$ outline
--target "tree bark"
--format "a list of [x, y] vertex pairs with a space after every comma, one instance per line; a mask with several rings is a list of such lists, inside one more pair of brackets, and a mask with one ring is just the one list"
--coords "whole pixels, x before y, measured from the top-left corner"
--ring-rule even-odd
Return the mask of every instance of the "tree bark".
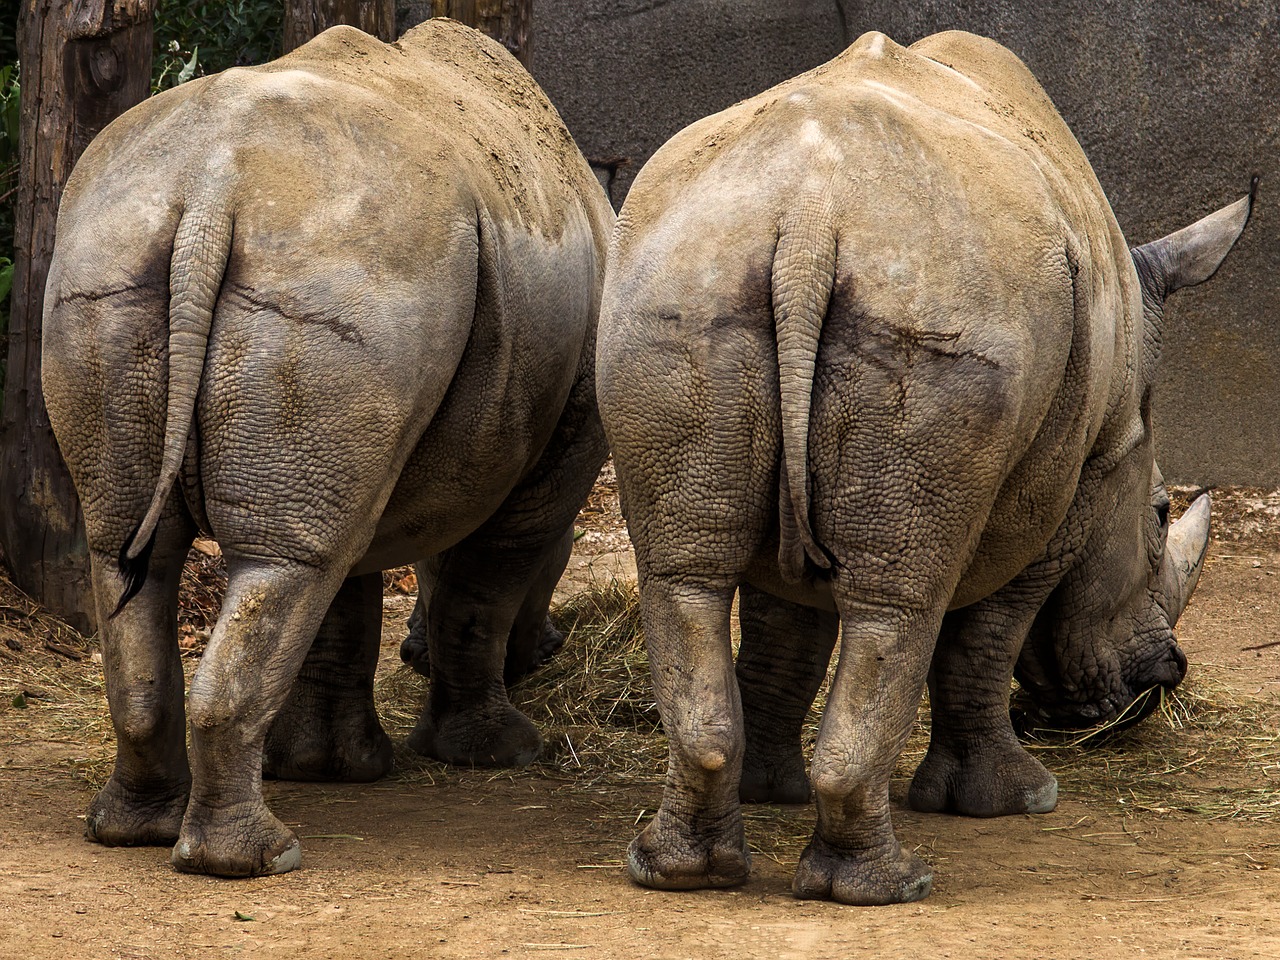
[[532, 0], [432, 0], [432, 17], [447, 16], [478, 29], [502, 43], [527, 69], [531, 61], [531, 16]]
[[79, 504], [49, 425], [39, 380], [44, 286], [53, 247], [57, 206], [72, 167], [90, 141], [110, 120], [147, 96], [150, 86], [153, 0], [25, 0], [17, 28], [22, 77], [18, 191], [15, 224], [15, 271], [12, 293], [4, 403], [0, 418], [0, 546], [17, 585], [84, 634], [96, 628], [88, 570], [88, 554]]
[[283, 50], [287, 53], [332, 26], [344, 24], [356, 27], [388, 43], [395, 39], [395, 0], [285, 0], [283, 27]]

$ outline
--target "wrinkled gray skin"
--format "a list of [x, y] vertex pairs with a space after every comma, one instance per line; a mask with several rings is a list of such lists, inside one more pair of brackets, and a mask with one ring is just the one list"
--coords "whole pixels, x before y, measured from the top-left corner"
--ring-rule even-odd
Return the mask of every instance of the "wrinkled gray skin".
[[[1249, 199], [1131, 255], [1084, 155], [1035, 80], [1009, 51], [973, 35], [946, 32], [906, 48], [870, 33], [830, 63], [685, 129], [661, 149], [636, 180], [618, 221], [602, 306], [596, 382], [640, 571], [642, 616], [671, 757], [661, 809], [630, 849], [630, 873], [641, 884], [670, 889], [733, 885], [749, 875], [739, 800], [802, 801], [809, 796], [798, 732], [839, 635], [839, 660], [810, 770], [819, 823], [795, 875], [795, 894], [862, 905], [909, 901], [928, 894], [931, 870], [893, 836], [887, 783], [929, 682], [934, 739], [911, 787], [913, 807], [986, 816], [1052, 809], [1055, 779], [1016, 742], [1007, 707], [1013, 671], [1053, 722], [1084, 726], [1118, 716], [1147, 688], [1178, 684], [1187, 666], [1170, 630], [1197, 579], [1209, 528], [1206, 497], [1170, 532], [1165, 494], [1154, 467], [1148, 397], [1159, 352], [1164, 296], [1213, 273], [1246, 222]], [[730, 604], [740, 588], [742, 640], [736, 671], [729, 640]]]
[[[540, 750], [540, 735], [507, 699], [503, 683], [504, 644], [523, 605], [545, 606], [539, 576], [557, 560], [605, 454], [593, 386], [594, 331], [612, 211], [555, 111], [526, 72], [497, 44], [453, 22], [434, 20], [389, 46], [351, 28], [335, 28], [275, 63], [195, 81], [144, 103], [110, 126], [85, 153], [63, 197], [44, 320], [44, 390], [53, 426], [83, 503], [118, 755], [112, 778], [90, 805], [86, 833], [104, 844], [173, 843], [177, 869], [231, 876], [283, 872], [301, 861], [297, 837], [263, 805], [260, 776], [371, 779], [388, 770], [391, 747], [373, 712], [371, 693], [381, 613], [380, 569], [437, 556], [431, 606], [431, 695], [409, 745], [443, 761], [487, 765], [528, 763]], [[192, 744], [188, 761], [176, 623], [177, 583], [187, 547], [198, 528], [216, 536], [228, 564], [227, 598], [185, 699]], [[139, 592], [112, 617], [124, 584], [118, 571], [143, 576]]]
[[[568, 563], [574, 540], [574, 532], [571, 526], [562, 539], [559, 549], [538, 572], [514, 621], [506, 642], [503, 676], [505, 684], [510, 687], [547, 662], [562, 646], [565, 638], [548, 617], [548, 610], [556, 587]], [[430, 677], [430, 620], [428, 612], [432, 592], [446, 555], [439, 555], [414, 564], [419, 586], [419, 596], [408, 622], [408, 633], [400, 648], [400, 659], [422, 675]]]

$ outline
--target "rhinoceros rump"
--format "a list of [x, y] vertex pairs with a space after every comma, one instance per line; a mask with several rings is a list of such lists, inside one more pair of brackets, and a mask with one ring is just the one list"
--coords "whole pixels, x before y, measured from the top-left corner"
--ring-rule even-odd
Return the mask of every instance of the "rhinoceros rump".
[[[1131, 254], [1084, 155], [1039, 85], [1012, 53], [980, 37], [945, 32], [906, 48], [870, 33], [830, 63], [687, 128], [661, 149], [638, 176], [619, 218], [602, 305], [596, 381], [641, 578], [641, 607], [671, 759], [662, 807], [630, 849], [630, 873], [640, 883], [669, 889], [738, 884], [749, 872], [738, 798], [795, 802], [809, 796], [798, 734], [839, 633], [840, 655], [811, 768], [819, 824], [794, 879], [796, 895], [872, 905], [925, 897], [931, 871], [893, 836], [887, 783], [929, 681], [934, 739], [911, 787], [913, 807], [986, 816], [1053, 809], [1057, 783], [1015, 740], [1007, 706], [1014, 668], [1047, 717], [1078, 726], [1116, 718], [1147, 688], [1178, 684], [1187, 666], [1170, 629], [1193, 587], [1207, 539], [1208, 499], [1168, 531], [1168, 501], [1154, 469], [1149, 397], [1160, 348], [1162, 300], [1177, 287], [1206, 280], [1225, 256], [1249, 216], [1249, 199]], [[736, 671], [729, 640], [730, 604], [740, 588], [742, 640]]]
[[[612, 210], [547, 98], [503, 47], [451, 21], [432, 21], [389, 46], [351, 28], [336, 28], [274, 63], [191, 82], [142, 104], [114, 123], [85, 151], [63, 198], [46, 302], [43, 383], [51, 420], [84, 507], [109, 697], [119, 748], [112, 778], [90, 805], [86, 833], [106, 844], [172, 843], [178, 869], [229, 875], [281, 872], [299, 864], [299, 842], [262, 802], [259, 775], [369, 779], [387, 771], [392, 754], [371, 699], [381, 616], [380, 569], [434, 555], [430, 624], [432, 694], [409, 745], [443, 760], [489, 765], [527, 762], [537, 754], [541, 737], [508, 701], [503, 685], [503, 647], [518, 612], [562, 547], [606, 452], [593, 397], [594, 332]], [[188, 765], [175, 616], [179, 572], [197, 526], [217, 537], [229, 567], [226, 600], [187, 697], [192, 749]], [[542, 628], [544, 604], [525, 620]]]

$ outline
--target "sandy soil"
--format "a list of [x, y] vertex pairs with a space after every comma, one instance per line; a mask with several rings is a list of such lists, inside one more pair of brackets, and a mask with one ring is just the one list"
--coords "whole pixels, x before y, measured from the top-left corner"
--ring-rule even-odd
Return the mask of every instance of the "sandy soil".
[[[1256, 812], [1259, 789], [1280, 790], [1280, 769], [1214, 775], [1219, 796], [1255, 797], [1251, 816], [1204, 815], [1068, 786], [1054, 814], [984, 821], [895, 810], [900, 837], [935, 866], [935, 891], [922, 904], [868, 909], [793, 900], [790, 875], [814, 819], [809, 807], [749, 808], [747, 834], [759, 849], [750, 883], [729, 892], [659, 893], [632, 886], [620, 868], [627, 844], [661, 797], [658, 779], [619, 785], [542, 769], [510, 773], [402, 771], [373, 786], [267, 783], [268, 803], [304, 839], [304, 868], [285, 877], [232, 881], [180, 875], [169, 869], [167, 848], [109, 849], [84, 842], [82, 814], [111, 757], [109, 734], [101, 728], [99, 669], [90, 654], [77, 661], [0, 626], [0, 958], [44, 958], [389, 957], [814, 958], [818, 957], [1091, 958], [1099, 957], [1280, 958], [1280, 823]], [[1272, 524], [1225, 524], [1234, 540], [1219, 540], [1179, 632], [1194, 669], [1280, 717], [1280, 646], [1272, 646], [1280, 620], [1279, 557]], [[569, 584], [627, 567], [607, 484], [593, 500]], [[411, 598], [388, 593], [383, 670], [399, 668], [396, 652]], [[19, 686], [28, 692], [26, 709], [11, 705]], [[1113, 749], [1099, 766], [1125, 761]], [[906, 779], [893, 786], [901, 801]]]

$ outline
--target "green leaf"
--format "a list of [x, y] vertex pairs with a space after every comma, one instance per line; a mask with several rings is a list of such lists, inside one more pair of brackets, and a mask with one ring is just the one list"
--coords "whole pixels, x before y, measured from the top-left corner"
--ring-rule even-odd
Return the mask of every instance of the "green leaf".
[[12, 707], [19, 709], [25, 709], [27, 706], [27, 700], [24, 692], [20, 692], [12, 698]]
[[184, 65], [177, 75], [176, 82], [179, 85], [188, 81], [194, 76], [198, 65], [198, 57], [199, 49], [197, 45], [193, 50], [191, 57]]
[[14, 264], [6, 257], [0, 257], [0, 303], [2, 303], [8, 295], [11, 289], [14, 270]]
[[241, 922], [252, 922], [257, 919], [252, 915], [244, 913], [238, 910], [234, 912], [234, 919]]

